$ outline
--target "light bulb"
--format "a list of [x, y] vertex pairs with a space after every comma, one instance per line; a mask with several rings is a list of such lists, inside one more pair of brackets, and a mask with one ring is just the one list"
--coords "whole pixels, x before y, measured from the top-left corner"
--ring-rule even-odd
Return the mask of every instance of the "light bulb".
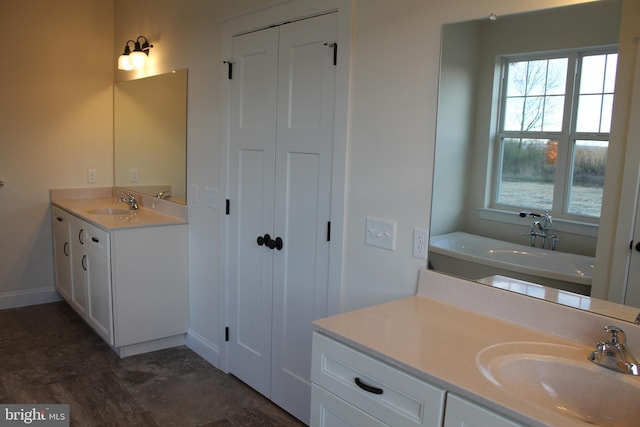
[[147, 55], [144, 52], [140, 51], [133, 51], [129, 56], [129, 60], [130, 64], [133, 69], [138, 69], [143, 67], [145, 63]]
[[133, 68], [130, 61], [130, 55], [126, 55], [122, 54], [118, 59], [118, 69], [123, 70], [132, 70]]

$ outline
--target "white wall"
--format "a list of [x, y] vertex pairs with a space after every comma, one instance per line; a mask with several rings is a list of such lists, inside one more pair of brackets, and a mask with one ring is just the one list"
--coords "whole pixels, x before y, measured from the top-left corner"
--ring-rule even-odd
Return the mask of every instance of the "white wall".
[[53, 291], [53, 262], [49, 212], [49, 188], [87, 186], [87, 168], [97, 169], [97, 185], [112, 185], [112, 91], [113, 71], [111, 54], [113, 39], [112, 0], [2, 0], [0, 4], [0, 49], [3, 58], [0, 85], [0, 178], [6, 182], [0, 189], [0, 308], [39, 303], [58, 298]]

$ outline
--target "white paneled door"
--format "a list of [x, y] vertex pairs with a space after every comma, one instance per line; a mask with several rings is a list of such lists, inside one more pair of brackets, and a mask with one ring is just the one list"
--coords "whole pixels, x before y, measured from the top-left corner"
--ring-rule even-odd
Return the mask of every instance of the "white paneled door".
[[335, 84], [335, 44], [337, 29], [337, 13], [332, 13], [234, 37], [232, 42], [233, 74], [230, 83], [230, 153], [229, 176], [230, 193], [229, 286], [229, 371], [303, 421], [309, 422], [311, 345], [311, 321], [327, 315], [330, 213]]

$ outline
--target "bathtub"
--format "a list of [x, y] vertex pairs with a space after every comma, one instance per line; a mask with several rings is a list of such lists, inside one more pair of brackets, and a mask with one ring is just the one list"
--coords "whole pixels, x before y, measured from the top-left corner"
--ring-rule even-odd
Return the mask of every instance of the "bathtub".
[[591, 257], [571, 254], [512, 243], [461, 232], [454, 232], [431, 237], [429, 244], [429, 263], [434, 270], [451, 274], [472, 280], [476, 280], [493, 275], [501, 275], [583, 294], [589, 295], [595, 262], [595, 258]]

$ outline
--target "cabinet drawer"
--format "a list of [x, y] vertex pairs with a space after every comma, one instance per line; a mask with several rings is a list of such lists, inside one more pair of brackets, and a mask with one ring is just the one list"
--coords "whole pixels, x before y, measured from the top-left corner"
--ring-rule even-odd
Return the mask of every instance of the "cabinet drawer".
[[90, 250], [94, 255], [106, 257], [109, 255], [110, 248], [109, 243], [109, 233], [90, 224], [86, 223], [83, 224], [84, 230], [84, 244], [87, 250]]
[[359, 426], [376, 427], [390, 427], [385, 424], [316, 385], [312, 384], [311, 412], [310, 427], [355, 427]]
[[70, 214], [56, 206], [52, 206], [52, 225], [54, 229], [64, 230], [68, 233], [70, 221]]
[[398, 427], [405, 426], [441, 426], [444, 405], [445, 391], [412, 376], [394, 367], [326, 337], [314, 331], [313, 342], [312, 382], [387, 424]]
[[486, 408], [450, 393], [447, 398], [447, 408], [445, 418], [444, 427], [463, 427], [471, 425], [475, 427], [526, 427], [523, 425], [515, 422]]

